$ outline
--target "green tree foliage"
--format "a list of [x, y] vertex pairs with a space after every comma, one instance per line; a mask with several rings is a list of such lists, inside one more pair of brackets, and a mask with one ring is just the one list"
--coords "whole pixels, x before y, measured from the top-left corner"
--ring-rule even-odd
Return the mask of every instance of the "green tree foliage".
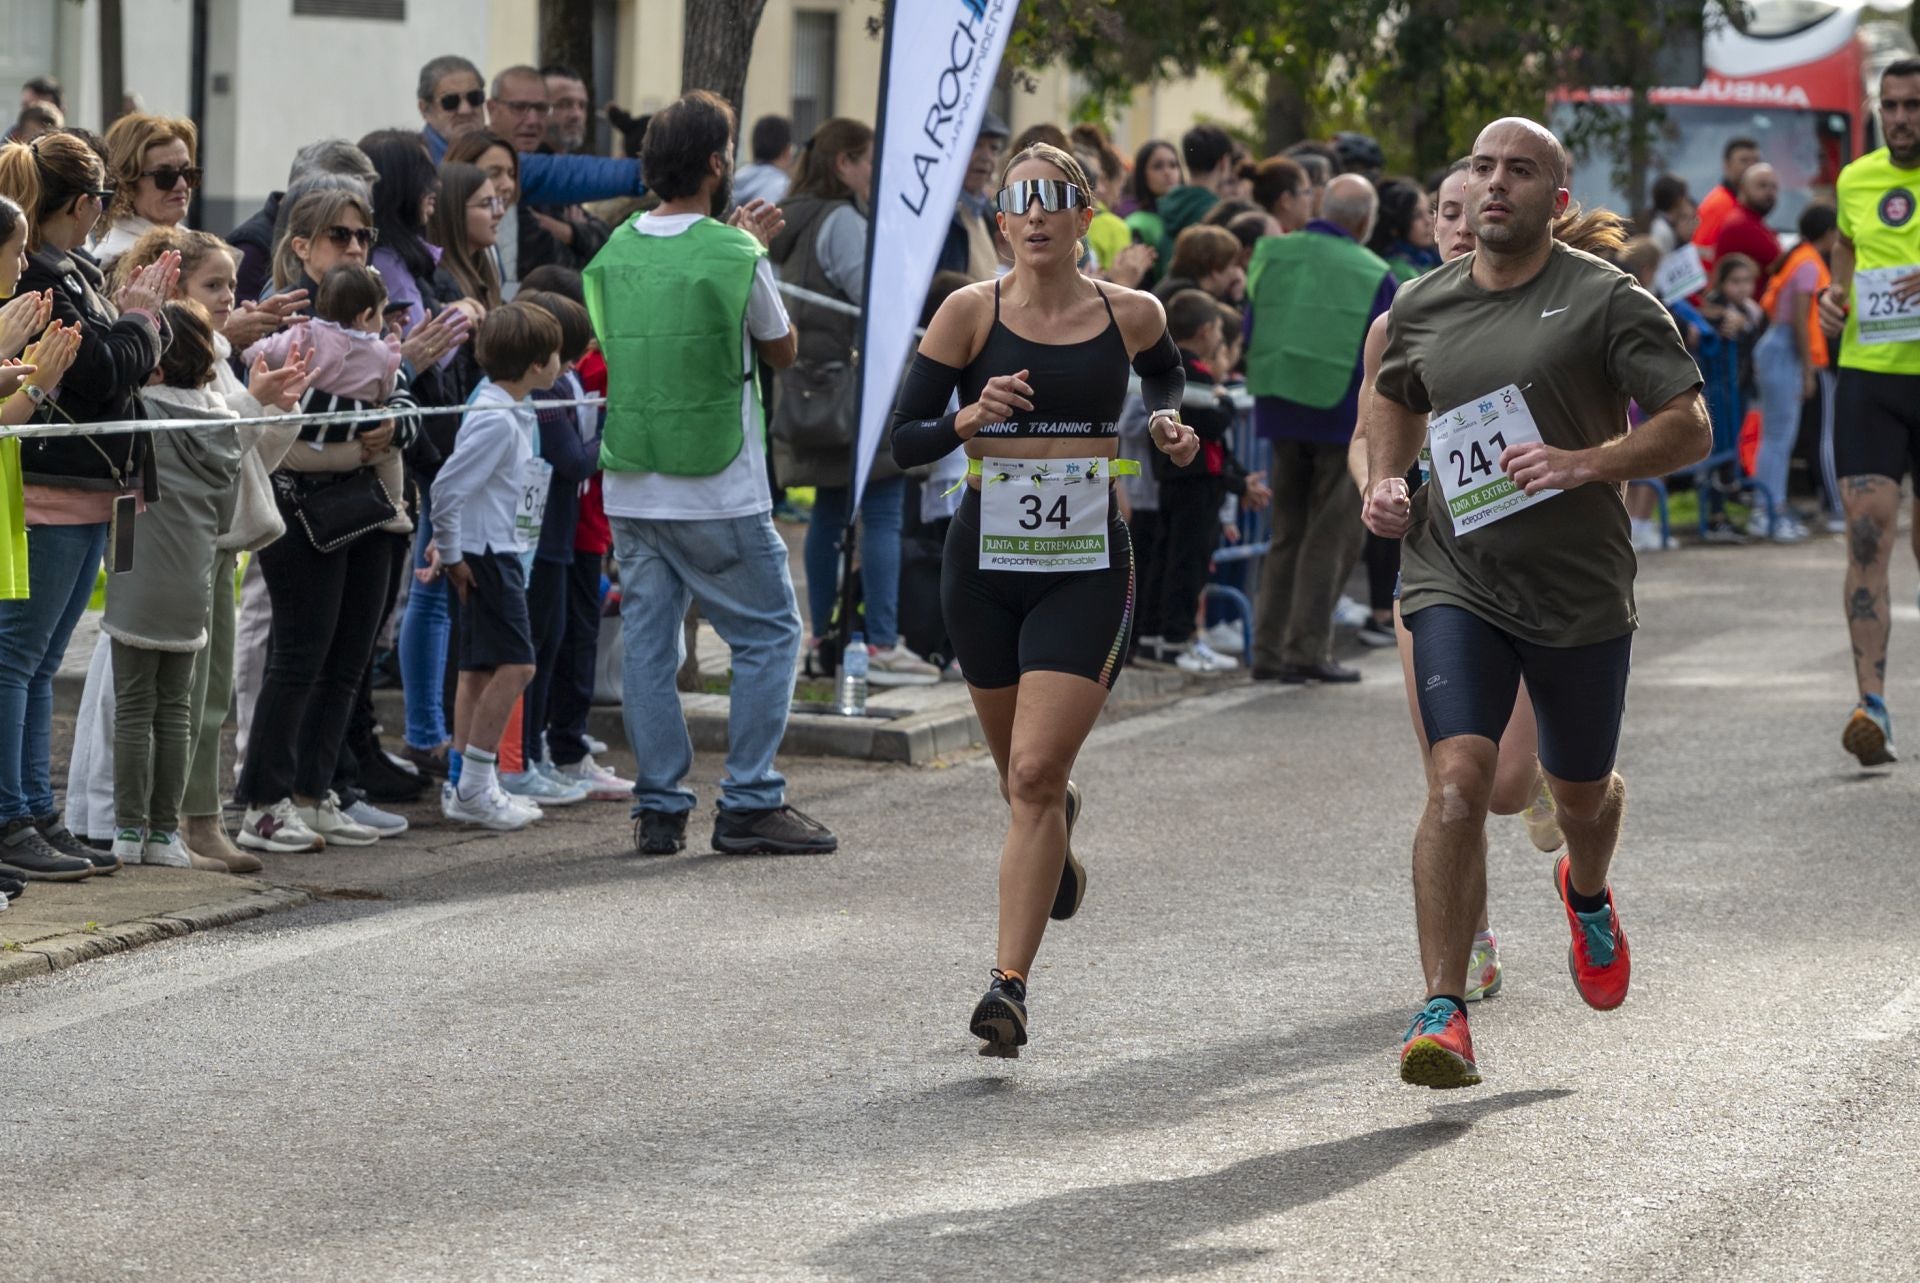
[[[1270, 150], [1342, 127], [1365, 128], [1379, 136], [1394, 167], [1421, 173], [1438, 168], [1465, 150], [1480, 125], [1502, 114], [1542, 115], [1553, 87], [1621, 84], [1643, 90], [1660, 53], [1699, 43], [1702, 9], [1690, 0], [1571, 0], [1542, 4], [1497, 0], [1026, 0], [1010, 44], [1010, 60], [1027, 69], [1064, 64], [1085, 79], [1092, 110], [1110, 109], [1146, 82], [1213, 68], [1262, 123], [1263, 144]], [[1657, 124], [1656, 114], [1640, 111], [1627, 118], [1597, 111], [1582, 113], [1575, 142], [1609, 155], [1628, 169]]]

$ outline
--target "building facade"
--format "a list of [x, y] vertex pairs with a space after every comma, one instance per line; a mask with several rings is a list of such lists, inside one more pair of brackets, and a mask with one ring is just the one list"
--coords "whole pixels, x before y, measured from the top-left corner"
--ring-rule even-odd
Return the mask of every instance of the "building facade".
[[[328, 136], [356, 138], [378, 128], [418, 125], [415, 76], [426, 60], [450, 52], [468, 57], [487, 74], [514, 63], [537, 62], [539, 0], [196, 0], [122, 0], [124, 90], [145, 111], [199, 118], [204, 179], [199, 224], [225, 233], [286, 183], [286, 169], [298, 145]], [[792, 117], [799, 137], [829, 116], [875, 117], [883, 42], [868, 29], [881, 10], [880, 0], [769, 0], [756, 39], [740, 115], [747, 121], [772, 112]], [[5, 0], [0, 5], [0, 85], [15, 86], [49, 71], [61, 79], [70, 121], [98, 130], [103, 119], [99, 0]], [[602, 36], [595, 71], [602, 95], [637, 114], [655, 110], [678, 96], [685, 0], [595, 0], [595, 26]], [[1108, 126], [1122, 150], [1130, 152], [1149, 137], [1174, 136], [1197, 119], [1247, 123], [1211, 77], [1145, 88]], [[1070, 74], [1052, 70], [1039, 76], [1033, 93], [1017, 88], [999, 103], [1016, 133], [1033, 122], [1066, 120], [1079, 91]], [[202, 13], [204, 74], [196, 78], [196, 6]]]

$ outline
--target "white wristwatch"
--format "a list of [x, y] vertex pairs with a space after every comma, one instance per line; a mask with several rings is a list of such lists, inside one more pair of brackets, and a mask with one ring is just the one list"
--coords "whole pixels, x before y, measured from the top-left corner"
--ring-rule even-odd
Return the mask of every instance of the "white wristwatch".
[[48, 398], [47, 392], [39, 386], [29, 383], [23, 385], [22, 389], [30, 401], [37, 407], [44, 405]]

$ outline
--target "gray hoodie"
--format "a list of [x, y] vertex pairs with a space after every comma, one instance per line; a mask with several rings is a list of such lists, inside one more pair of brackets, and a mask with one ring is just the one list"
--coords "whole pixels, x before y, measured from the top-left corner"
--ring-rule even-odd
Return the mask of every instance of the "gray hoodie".
[[182, 389], [154, 384], [139, 393], [149, 417], [170, 419], [203, 418], [209, 421], [207, 428], [156, 432], [151, 437], [163, 498], [138, 516], [135, 526], [133, 567], [127, 574], [109, 575], [102, 631], [115, 640], [140, 649], [193, 652], [207, 644], [206, 620], [215, 555], [215, 536], [231, 521], [243, 448], [239, 430], [223, 422], [238, 417], [214, 389]]

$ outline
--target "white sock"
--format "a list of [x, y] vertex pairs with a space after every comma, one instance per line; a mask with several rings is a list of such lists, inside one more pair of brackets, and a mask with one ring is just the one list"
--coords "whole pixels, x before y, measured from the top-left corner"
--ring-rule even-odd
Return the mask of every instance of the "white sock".
[[463, 751], [461, 777], [458, 786], [458, 794], [462, 801], [472, 801], [487, 795], [496, 784], [496, 754], [470, 745]]

